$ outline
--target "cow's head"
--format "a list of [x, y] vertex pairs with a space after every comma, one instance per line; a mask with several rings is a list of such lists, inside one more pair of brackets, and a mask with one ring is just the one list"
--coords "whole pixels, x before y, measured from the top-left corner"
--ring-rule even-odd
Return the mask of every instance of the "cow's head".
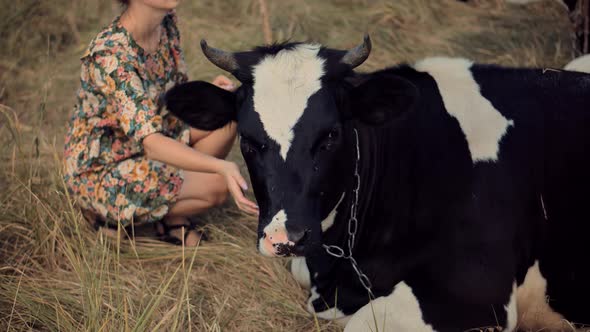
[[261, 253], [268, 256], [301, 255], [321, 244], [322, 233], [332, 226], [338, 206], [344, 199], [352, 184], [356, 159], [355, 136], [352, 126], [359, 121], [367, 125], [381, 125], [394, 119], [414, 101], [415, 88], [408, 82], [398, 77], [386, 77], [354, 79], [352, 69], [364, 62], [370, 54], [371, 40], [366, 36], [362, 44], [348, 51], [328, 49], [316, 44], [294, 43], [260, 47], [248, 52], [231, 53], [212, 48], [203, 40], [201, 44], [204, 53], [211, 62], [234, 75], [243, 85], [233, 94], [203, 82], [193, 82], [178, 86], [167, 93], [165, 100], [169, 109], [192, 126], [209, 130], [218, 128], [233, 120], [237, 120], [241, 151], [246, 162], [260, 211], [258, 234], [258, 248]]

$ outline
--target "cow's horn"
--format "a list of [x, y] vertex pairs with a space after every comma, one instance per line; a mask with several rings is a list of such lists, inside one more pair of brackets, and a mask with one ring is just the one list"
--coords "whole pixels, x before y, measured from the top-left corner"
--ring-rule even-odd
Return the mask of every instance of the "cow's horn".
[[364, 35], [364, 40], [362, 44], [355, 47], [349, 50], [342, 58], [340, 62], [350, 66], [352, 69], [362, 64], [368, 57], [370, 53], [372, 47], [370, 38], [368, 34]]
[[204, 54], [213, 64], [222, 69], [229, 72], [236, 72], [239, 68], [237, 62], [233, 53], [225, 51], [208, 46], [207, 42], [203, 39], [200, 44]]

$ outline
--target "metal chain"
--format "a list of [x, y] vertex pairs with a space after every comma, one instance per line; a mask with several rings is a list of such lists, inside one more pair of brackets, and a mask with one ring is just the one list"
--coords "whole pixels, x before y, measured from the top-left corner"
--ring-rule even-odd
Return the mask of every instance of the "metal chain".
[[358, 221], [357, 217], [358, 201], [361, 181], [359, 172], [360, 154], [360, 149], [357, 129], [353, 127], [356, 141], [356, 162], [354, 175], [356, 182], [356, 187], [353, 191], [354, 199], [350, 209], [350, 217], [348, 223], [348, 253], [345, 253], [344, 249], [335, 245], [330, 245], [322, 244], [327, 253], [333, 257], [346, 259], [350, 260], [351, 264], [359, 279], [362, 285], [367, 291], [371, 300], [375, 298], [372, 289], [372, 285], [367, 275], [363, 273], [359, 267], [357, 262], [352, 255], [353, 248], [355, 243], [355, 239], [358, 228]]

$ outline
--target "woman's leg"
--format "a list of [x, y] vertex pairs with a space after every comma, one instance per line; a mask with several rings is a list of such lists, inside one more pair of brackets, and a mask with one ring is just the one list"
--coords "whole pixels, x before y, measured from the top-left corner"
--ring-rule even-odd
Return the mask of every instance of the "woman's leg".
[[190, 129], [190, 145], [198, 151], [220, 158], [225, 158], [231, 149], [235, 140], [237, 130], [237, 126], [235, 122], [230, 122], [225, 126], [214, 131], [206, 131], [193, 128]]
[[[202, 213], [211, 208], [220, 205], [226, 200], [228, 193], [225, 182], [221, 176], [215, 174], [185, 171], [183, 184], [178, 195], [178, 199], [174, 205], [172, 205], [164, 221], [169, 226], [188, 224], [187, 217]], [[197, 231], [188, 231], [185, 227], [184, 232], [189, 232], [186, 237], [185, 246], [196, 246], [201, 238]], [[180, 228], [170, 230], [169, 234], [180, 239], [183, 235], [183, 230]]]
[[[184, 171], [184, 181], [179, 193], [177, 201], [170, 209], [165, 219], [166, 225], [178, 225], [187, 223], [187, 217], [202, 213], [211, 208], [222, 204], [227, 199], [228, 193], [227, 185], [224, 180], [220, 175], [208, 173]], [[199, 151], [220, 158], [225, 158], [231, 149], [236, 135], [236, 125], [234, 121], [225, 126], [215, 131], [205, 131], [191, 128], [190, 136], [190, 145]], [[192, 246], [197, 245], [199, 241], [199, 236], [197, 232], [190, 232], [186, 238], [186, 246]], [[180, 238], [182, 235], [182, 229], [175, 229], [170, 232], [170, 235]]]
[[174, 205], [169, 210], [168, 215], [174, 217], [186, 217], [201, 213], [212, 207], [222, 204], [226, 199], [228, 194], [227, 187], [224, 180], [220, 175], [207, 173], [195, 172], [190, 172], [184, 171], [184, 181], [178, 195], [178, 199]]
[[[179, 193], [178, 200], [168, 213], [172, 216], [188, 216], [200, 213], [214, 206], [222, 204], [226, 200], [228, 191], [227, 186], [224, 180], [220, 175], [208, 173], [184, 171], [184, 182]], [[231, 149], [236, 135], [236, 122], [230, 122], [229, 124], [215, 131], [206, 131], [190, 128], [190, 145], [198, 151], [220, 158], [225, 158]]]

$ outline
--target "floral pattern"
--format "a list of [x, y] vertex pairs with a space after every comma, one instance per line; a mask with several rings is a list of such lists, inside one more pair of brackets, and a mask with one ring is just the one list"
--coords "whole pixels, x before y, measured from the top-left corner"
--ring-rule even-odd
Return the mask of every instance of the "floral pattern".
[[77, 94], [77, 102], [69, 122], [65, 141], [64, 164], [64, 177], [68, 190], [82, 208], [92, 211], [109, 224], [120, 222], [124, 227], [133, 221], [139, 222], [159, 220], [167, 214], [170, 205], [174, 203], [183, 181], [182, 171], [171, 166], [146, 158], [143, 151], [142, 140], [150, 134], [158, 132], [187, 144], [189, 140], [190, 128], [158, 105], [162, 93], [176, 84], [187, 81], [186, 70], [180, 47], [180, 41], [175, 12], [164, 17], [162, 33], [158, 49], [152, 53], [145, 52], [133, 39], [117, 18], [93, 40], [82, 58], [81, 84]]

